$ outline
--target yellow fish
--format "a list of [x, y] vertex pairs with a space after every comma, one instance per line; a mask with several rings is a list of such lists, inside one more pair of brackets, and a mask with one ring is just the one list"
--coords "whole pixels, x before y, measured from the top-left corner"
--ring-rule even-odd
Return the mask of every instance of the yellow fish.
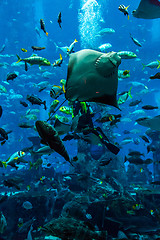
[[22, 48], [20, 49], [24, 52], [26, 52], [28, 51], [24, 48]]

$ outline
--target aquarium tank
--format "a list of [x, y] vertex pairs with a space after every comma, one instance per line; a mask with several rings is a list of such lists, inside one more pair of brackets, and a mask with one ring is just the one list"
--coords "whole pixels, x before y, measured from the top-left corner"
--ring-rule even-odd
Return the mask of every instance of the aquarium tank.
[[160, 0], [115, 0], [0, 0], [1, 23], [0, 50], [0, 201], [0, 240], [117, 240], [121, 239], [138, 240], [160, 240], [160, 59]]

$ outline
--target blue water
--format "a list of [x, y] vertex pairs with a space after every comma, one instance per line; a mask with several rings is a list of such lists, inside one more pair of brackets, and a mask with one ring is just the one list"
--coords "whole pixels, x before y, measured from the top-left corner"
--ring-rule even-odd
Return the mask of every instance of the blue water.
[[[37, 114], [37, 120], [47, 120], [49, 107], [52, 101], [49, 93], [50, 89], [45, 90], [39, 93], [37, 88], [33, 88], [33, 83], [38, 83], [42, 81], [49, 81], [51, 85], [59, 85], [60, 79], [66, 79], [67, 75], [68, 58], [64, 53], [59, 50], [57, 51], [54, 43], [61, 47], [70, 45], [76, 38], [78, 41], [74, 48], [75, 52], [85, 48], [89, 48], [97, 50], [100, 45], [104, 43], [111, 43], [113, 47], [107, 50], [116, 52], [126, 50], [136, 53], [138, 59], [123, 60], [119, 68], [125, 70], [130, 70], [130, 77], [118, 82], [118, 93], [129, 90], [131, 86], [130, 82], [139, 82], [147, 86], [148, 92], [144, 94], [138, 95], [140, 91], [146, 89], [142, 86], [137, 87], [133, 86], [131, 92], [133, 98], [128, 100], [120, 107], [122, 112], [112, 107], [109, 113], [116, 114], [121, 113], [122, 118], [132, 119], [131, 123], [122, 121], [112, 128], [113, 134], [119, 134], [115, 137], [112, 136], [111, 140], [118, 143], [121, 147], [119, 157], [123, 159], [130, 149], [140, 151], [148, 157], [152, 158], [152, 153], [147, 155], [146, 144], [139, 136], [144, 135], [147, 128], [135, 124], [135, 120], [140, 117], [151, 117], [159, 115], [159, 110], [146, 111], [146, 115], [132, 115], [132, 112], [141, 108], [141, 106], [149, 104], [160, 107], [160, 101], [159, 80], [153, 80], [149, 81], [149, 77], [159, 71], [156, 69], [145, 68], [142, 72], [142, 63], [147, 64], [160, 58], [159, 42], [160, 36], [160, 19], [151, 20], [139, 19], [134, 18], [131, 13], [139, 5], [139, 0], [131, 1], [127, 1], [97, 0], [97, 7], [88, 7], [88, 11], [85, 12], [81, 9], [87, 1], [83, 0], [13, 0], [2, 0], [0, 3], [0, 14], [1, 18], [0, 25], [1, 32], [0, 41], [0, 47], [5, 43], [5, 50], [0, 54], [13, 56], [7, 57], [0, 56], [0, 63], [5, 62], [9, 64], [6, 68], [0, 66], [0, 82], [7, 90], [7, 94], [0, 93], [0, 104], [3, 109], [3, 114], [0, 120], [0, 126], [7, 130], [12, 130], [8, 140], [3, 146], [0, 146], [0, 160], [4, 161], [15, 152], [32, 145], [27, 138], [31, 136], [39, 136], [33, 129], [22, 129], [18, 127], [18, 123], [25, 121], [24, 115], [28, 109], [39, 109], [41, 113]], [[33, 52], [31, 48], [32, 45], [37, 46], [46, 47], [46, 49], [35, 53], [48, 59], [52, 63], [62, 54], [64, 60], [61, 67], [53, 68], [49, 67], [47, 71], [53, 74], [49, 79], [45, 79], [37, 66], [29, 66], [29, 70], [26, 73], [23, 67], [12, 67], [11, 64], [17, 61], [16, 53], [22, 58], [31, 56]], [[140, 134], [134, 134], [126, 135], [132, 138], [141, 140], [138, 145], [131, 143], [121, 146], [121, 142], [126, 136], [122, 131], [136, 129], [142, 130]], [[47, 111], [43, 110], [43, 106], [32, 105], [26, 101], [27, 94], [34, 94], [47, 102]], [[68, 169], [69, 165], [65, 165], [54, 163], [54, 156], [62, 163], [64, 159], [56, 153], [48, 157], [49, 161], [53, 163], [54, 168], [58, 171]], [[70, 156], [73, 157], [77, 155], [77, 142], [73, 140], [64, 144]], [[114, 29], [116, 33], [96, 38], [97, 31], [105, 27]], [[41, 17], [44, 20], [48, 36], [40, 29], [40, 38], [34, 28], [40, 28], [39, 21]], [[130, 19], [118, 10], [119, 5], [123, 3], [127, 7], [130, 3], [129, 10]], [[18, 72], [18, 77], [8, 84], [5, 82], [7, 74], [14, 71]], [[131, 39], [129, 33], [130, 33], [142, 43], [142, 48], [135, 45]], [[137, 107], [129, 107], [129, 103], [137, 99], [143, 100]], [[57, 17], [60, 10], [62, 14], [62, 30], [57, 23]], [[9, 165], [6, 169], [0, 169], [3, 173], [9, 173], [14, 170]], [[24, 108], [18, 101], [23, 100], [29, 104], [29, 108]], [[13, 93], [20, 94], [22, 98], [12, 99], [9, 98]], [[97, 111], [105, 110], [105, 106], [101, 107], [90, 104]], [[30, 161], [31, 157], [28, 153], [25, 158]], [[27, 53], [22, 52], [21, 48], [27, 49]], [[101, 124], [102, 128], [106, 129], [106, 125]], [[148, 169], [153, 170], [152, 164]], [[30, 123], [33, 124], [36, 122], [31, 120]], [[59, 99], [64, 101], [64, 96]], [[27, 170], [28, 165], [24, 166]], [[85, 29], [89, 30], [88, 34]]]
[[[158, 58], [159, 40], [159, 33], [157, 30], [160, 23], [159, 19], [151, 20], [137, 19], [130, 16], [130, 21], [117, 9], [121, 1], [114, 2], [110, 1], [96, 1], [99, 4], [98, 9], [100, 16], [92, 17], [98, 13], [91, 10], [88, 14], [89, 20], [81, 18], [81, 23], [79, 18], [80, 10], [86, 1], [69, 1], [65, 2], [57, 1], [50, 1], [45, 1], [16, 1], [12, 2], [8, 1], [1, 1], [1, 36], [0, 45], [7, 44], [3, 54], [12, 54], [15, 56], [1, 60], [10, 64], [17, 61], [16, 54], [23, 58], [32, 54], [31, 45], [45, 46], [46, 50], [38, 53], [39, 55], [47, 58], [52, 62], [59, 58], [59, 52], [56, 52], [54, 42], [59, 46], [69, 46], [76, 38], [78, 42], [75, 47], [75, 51], [82, 50], [85, 41], [85, 48], [91, 47], [97, 49], [99, 45], [108, 42], [112, 44], [111, 50], [115, 51], [128, 50], [136, 53], [140, 61], [130, 60], [123, 60], [119, 68], [122, 69], [129, 69], [131, 74], [131, 78], [119, 83], [118, 92], [127, 91], [130, 87], [128, 81], [139, 81], [147, 85], [150, 93], [138, 98], [143, 99], [143, 105], [148, 104], [155, 104], [155, 100], [158, 96], [158, 88], [156, 94], [150, 91], [158, 85], [158, 80], [147, 82], [150, 75], [156, 73], [156, 69], [151, 69], [147, 68], [142, 72], [142, 63], [148, 63]], [[19, 100], [10, 101], [1, 95], [1, 104], [4, 109], [3, 118], [1, 118], [1, 126], [7, 124], [7, 129], [14, 130], [7, 144], [1, 147], [1, 152], [5, 155], [5, 159], [11, 153], [22, 148], [27, 144], [25, 134], [30, 135], [30, 130], [17, 128], [17, 123], [26, 109], [19, 104]], [[19, 76], [16, 80], [9, 82], [9, 85], [5, 85], [8, 92], [12, 89], [17, 93], [21, 94], [25, 98], [28, 93], [33, 93], [37, 94], [36, 90], [28, 85], [30, 78], [35, 84], [46, 79], [40, 76], [35, 79], [35, 75], [39, 70], [37, 66], [32, 66], [27, 73], [21, 68], [16, 68], [19, 72]], [[93, 35], [93, 40], [86, 35], [84, 40], [82, 37], [83, 32], [79, 27], [79, 25], [86, 27], [91, 25], [96, 26], [89, 34], [95, 34], [96, 30], [101, 28], [108, 27], [115, 29], [115, 34], [103, 36], [95, 44]], [[51, 84], [59, 84], [59, 80], [67, 77], [67, 69], [68, 59], [67, 57], [61, 67], [51, 71], [56, 75], [49, 80]], [[39, 19], [44, 18], [46, 28], [49, 33], [48, 38], [40, 29], [41, 38], [36, 34], [35, 27], [39, 27]], [[118, 124], [122, 127], [114, 130], [121, 134], [121, 128], [130, 129], [134, 127], [134, 120], [132, 123]], [[138, 48], [130, 39], [129, 32], [143, 44], [143, 48]], [[1, 68], [1, 80], [5, 80], [7, 73], [14, 70], [10, 66], [6, 69]], [[37, 96], [47, 100], [48, 107], [52, 100], [48, 94], [43, 92]], [[62, 13], [62, 29], [60, 29], [57, 22], [57, 17], [60, 10]], [[143, 88], [132, 87], [132, 91], [133, 99], [136, 98], [135, 94]], [[129, 8], [129, 13], [138, 6], [139, 1], [135, 1]], [[40, 115], [42, 120], [45, 120], [47, 113], [40, 107], [41, 114]], [[122, 105], [122, 117], [126, 114], [125, 109], [128, 104]], [[158, 114], [158, 111], [149, 111], [150, 116]], [[28, 49], [27, 53], [20, 52], [22, 48]], [[124, 0], [123, 4], [127, 6], [128, 2]], [[111, 113], [118, 112], [114, 108]], [[23, 79], [23, 74], [26, 74], [26, 79]], [[96, 22], [97, 18], [102, 21]], [[8, 106], [3, 103], [7, 101]], [[130, 108], [127, 112], [135, 108]], [[156, 104], [160, 104], [158, 100]], [[16, 112], [11, 114], [11, 111]], [[82, 11], [82, 17], [84, 16]]]

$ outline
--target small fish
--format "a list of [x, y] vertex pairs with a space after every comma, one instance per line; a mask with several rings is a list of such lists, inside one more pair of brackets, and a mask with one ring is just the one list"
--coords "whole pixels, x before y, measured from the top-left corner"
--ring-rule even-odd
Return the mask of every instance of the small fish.
[[124, 77], [125, 76], [129, 74], [130, 70], [125, 70], [123, 73]]
[[137, 58], [137, 55], [134, 53], [130, 51], [120, 51], [116, 53], [122, 58], [120, 59], [130, 59]]
[[98, 35], [102, 36], [101, 35], [111, 34], [115, 33], [115, 30], [112, 28], [105, 28], [101, 29], [98, 33]]
[[18, 76], [14, 71], [13, 73], [9, 73], [7, 76], [7, 80], [6, 78], [7, 82], [8, 80], [12, 80], [16, 78]]
[[67, 49], [67, 53], [68, 55], [74, 52], [73, 50], [75, 45], [75, 43], [79, 42], [75, 39], [73, 42], [74, 43], [71, 43], [69, 47]]
[[141, 107], [143, 108], [141, 109], [150, 110], [159, 109], [157, 108], [159, 107], [150, 105], [146, 105]]
[[143, 135], [144, 136], [140, 136], [146, 143], [150, 143], [150, 142], [147, 137]]
[[122, 104], [125, 103], [128, 98], [128, 97], [132, 98], [131, 92], [132, 86], [127, 93], [127, 91], [126, 91], [122, 93], [119, 94], [120, 96], [118, 100], [118, 104]]
[[24, 48], [22, 48], [20, 49], [24, 52], [26, 52], [28, 51]]
[[139, 152], [140, 151], [130, 151], [128, 154], [129, 156], [136, 157], [144, 156], [144, 154]]
[[6, 141], [7, 139], [8, 141], [8, 133], [2, 128], [0, 128], [0, 137], [2, 137], [2, 140], [1, 145], [3, 145]]
[[25, 152], [21, 151], [18, 151], [16, 152], [10, 156], [7, 160], [2, 162], [3, 165], [6, 169], [7, 165], [9, 165], [16, 168], [17, 169], [16, 165], [14, 164], [17, 163], [19, 164], [21, 162], [21, 158], [25, 156]]
[[112, 47], [113, 46], [109, 43], [106, 43], [101, 45], [97, 48], [101, 50], [99, 51], [103, 51], [102, 52], [107, 50], [107, 49]]
[[25, 98], [33, 104], [31, 105], [35, 104], [39, 105], [44, 104], [44, 109], [46, 110], [47, 109], [46, 105], [46, 101], [42, 101], [41, 99], [37, 97], [32, 94], [33, 95], [27, 95], [27, 98]]
[[[50, 155], [55, 151], [48, 146], [44, 146], [42, 147], [41, 147], [35, 151], [32, 150], [30, 151], [31, 155], [36, 156]], [[29, 170], [33, 167], [37, 168], [41, 165], [42, 165], [43, 162], [42, 159], [39, 158], [36, 162], [32, 163], [30, 161], [30, 166]]]
[[[37, 169], [36, 170], [43, 164], [43, 160], [40, 158], [38, 158], [36, 162], [32, 163], [33, 162], [29, 162], [30, 166], [29, 169], [30, 171], [33, 167]], [[38, 154], [34, 153], [36, 155], [44, 155], [42, 154], [38, 153], [40, 154], [36, 153]], [[47, 146], [48, 148], [50, 147], [48, 146]], [[48, 149], [48, 151], [49, 151], [49, 150]], [[53, 152], [53, 151], [52, 150], [52, 152]]]
[[0, 49], [0, 53], [2, 53], [5, 49], [6, 45], [4, 43]]
[[21, 128], [33, 128], [35, 126], [33, 125], [32, 125], [26, 122], [21, 122], [23, 123], [19, 123], [18, 126]]
[[59, 25], [59, 26], [62, 30], [61, 22], [62, 24], [61, 13], [62, 12], [59, 12], [57, 21]]
[[130, 6], [130, 5], [126, 7], [122, 4], [121, 4], [118, 9], [120, 11], [123, 13], [124, 13], [125, 17], [127, 14], [128, 17], [128, 21], [129, 19], [128, 7]]
[[100, 166], [107, 166], [112, 160], [112, 158], [108, 158], [110, 159], [102, 159], [99, 163]]
[[125, 78], [129, 78], [130, 76], [130, 74], [128, 74], [130, 73], [126, 74], [126, 71], [130, 71], [128, 70], [118, 70], [118, 78], [125, 79]]
[[153, 76], [150, 77], [150, 79], [160, 79], [160, 72], [157, 73]]
[[38, 36], [41, 38], [40, 31], [38, 27], [35, 27], [35, 30]]
[[2, 115], [2, 111], [3, 113], [2, 107], [1, 105], [0, 108], [0, 118]]
[[46, 35], [47, 36], [48, 36], [48, 32], [46, 32], [44, 20], [42, 19], [40, 19], [40, 26], [42, 30], [43, 30]]
[[142, 100], [137, 100], [130, 102], [129, 106], [135, 106], [139, 104]]
[[56, 62], [53, 63], [53, 67], [57, 67], [58, 65], [60, 68], [63, 61], [62, 55], [60, 53], [60, 58], [54, 61]]
[[46, 47], [42, 47], [32, 46], [31, 49], [32, 47], [33, 51], [38, 51], [46, 49], [44, 48]]
[[18, 190], [20, 190], [20, 188], [18, 184], [13, 180], [15, 179], [7, 179], [6, 181], [5, 179], [3, 183], [5, 187], [6, 185], [8, 188], [13, 187], [14, 187]]
[[49, 113], [49, 118], [52, 112], [53, 114], [55, 109], [57, 106], [58, 106], [59, 102], [60, 101], [56, 99], [51, 103]]
[[157, 148], [154, 146], [148, 145], [147, 148], [147, 153], [152, 152], [156, 152]]
[[50, 66], [51, 64], [47, 59], [36, 55], [32, 55], [31, 57], [22, 59], [17, 55], [16, 55], [18, 59], [19, 60], [15, 63], [18, 63], [22, 61], [26, 62], [32, 65], [46, 66]]
[[146, 65], [142, 63], [143, 67], [142, 72], [146, 66], [147, 67], [148, 67], [152, 69], [157, 68], [157, 70], [160, 66], [160, 61], [158, 60], [151, 62], [150, 63]]
[[7, 89], [3, 86], [0, 84], [0, 93], [7, 93]]
[[68, 115], [72, 115], [73, 111], [74, 110], [70, 107], [66, 106], [63, 106], [59, 108], [59, 112], [60, 110], [63, 114], [64, 113]]
[[142, 47], [141, 43], [136, 39], [132, 37], [131, 33], [130, 32], [130, 36], [133, 41], [137, 46]]
[[63, 92], [63, 88], [59, 86], [55, 85], [54, 84], [50, 91], [50, 96], [55, 99], [59, 97]]

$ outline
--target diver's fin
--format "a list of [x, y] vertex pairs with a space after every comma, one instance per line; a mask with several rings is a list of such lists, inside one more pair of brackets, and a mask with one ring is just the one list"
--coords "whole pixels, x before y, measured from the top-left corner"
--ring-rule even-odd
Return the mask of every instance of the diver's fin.
[[103, 142], [109, 151], [110, 151], [114, 154], [117, 155], [119, 153], [120, 149], [116, 146], [114, 144], [103, 141]]

